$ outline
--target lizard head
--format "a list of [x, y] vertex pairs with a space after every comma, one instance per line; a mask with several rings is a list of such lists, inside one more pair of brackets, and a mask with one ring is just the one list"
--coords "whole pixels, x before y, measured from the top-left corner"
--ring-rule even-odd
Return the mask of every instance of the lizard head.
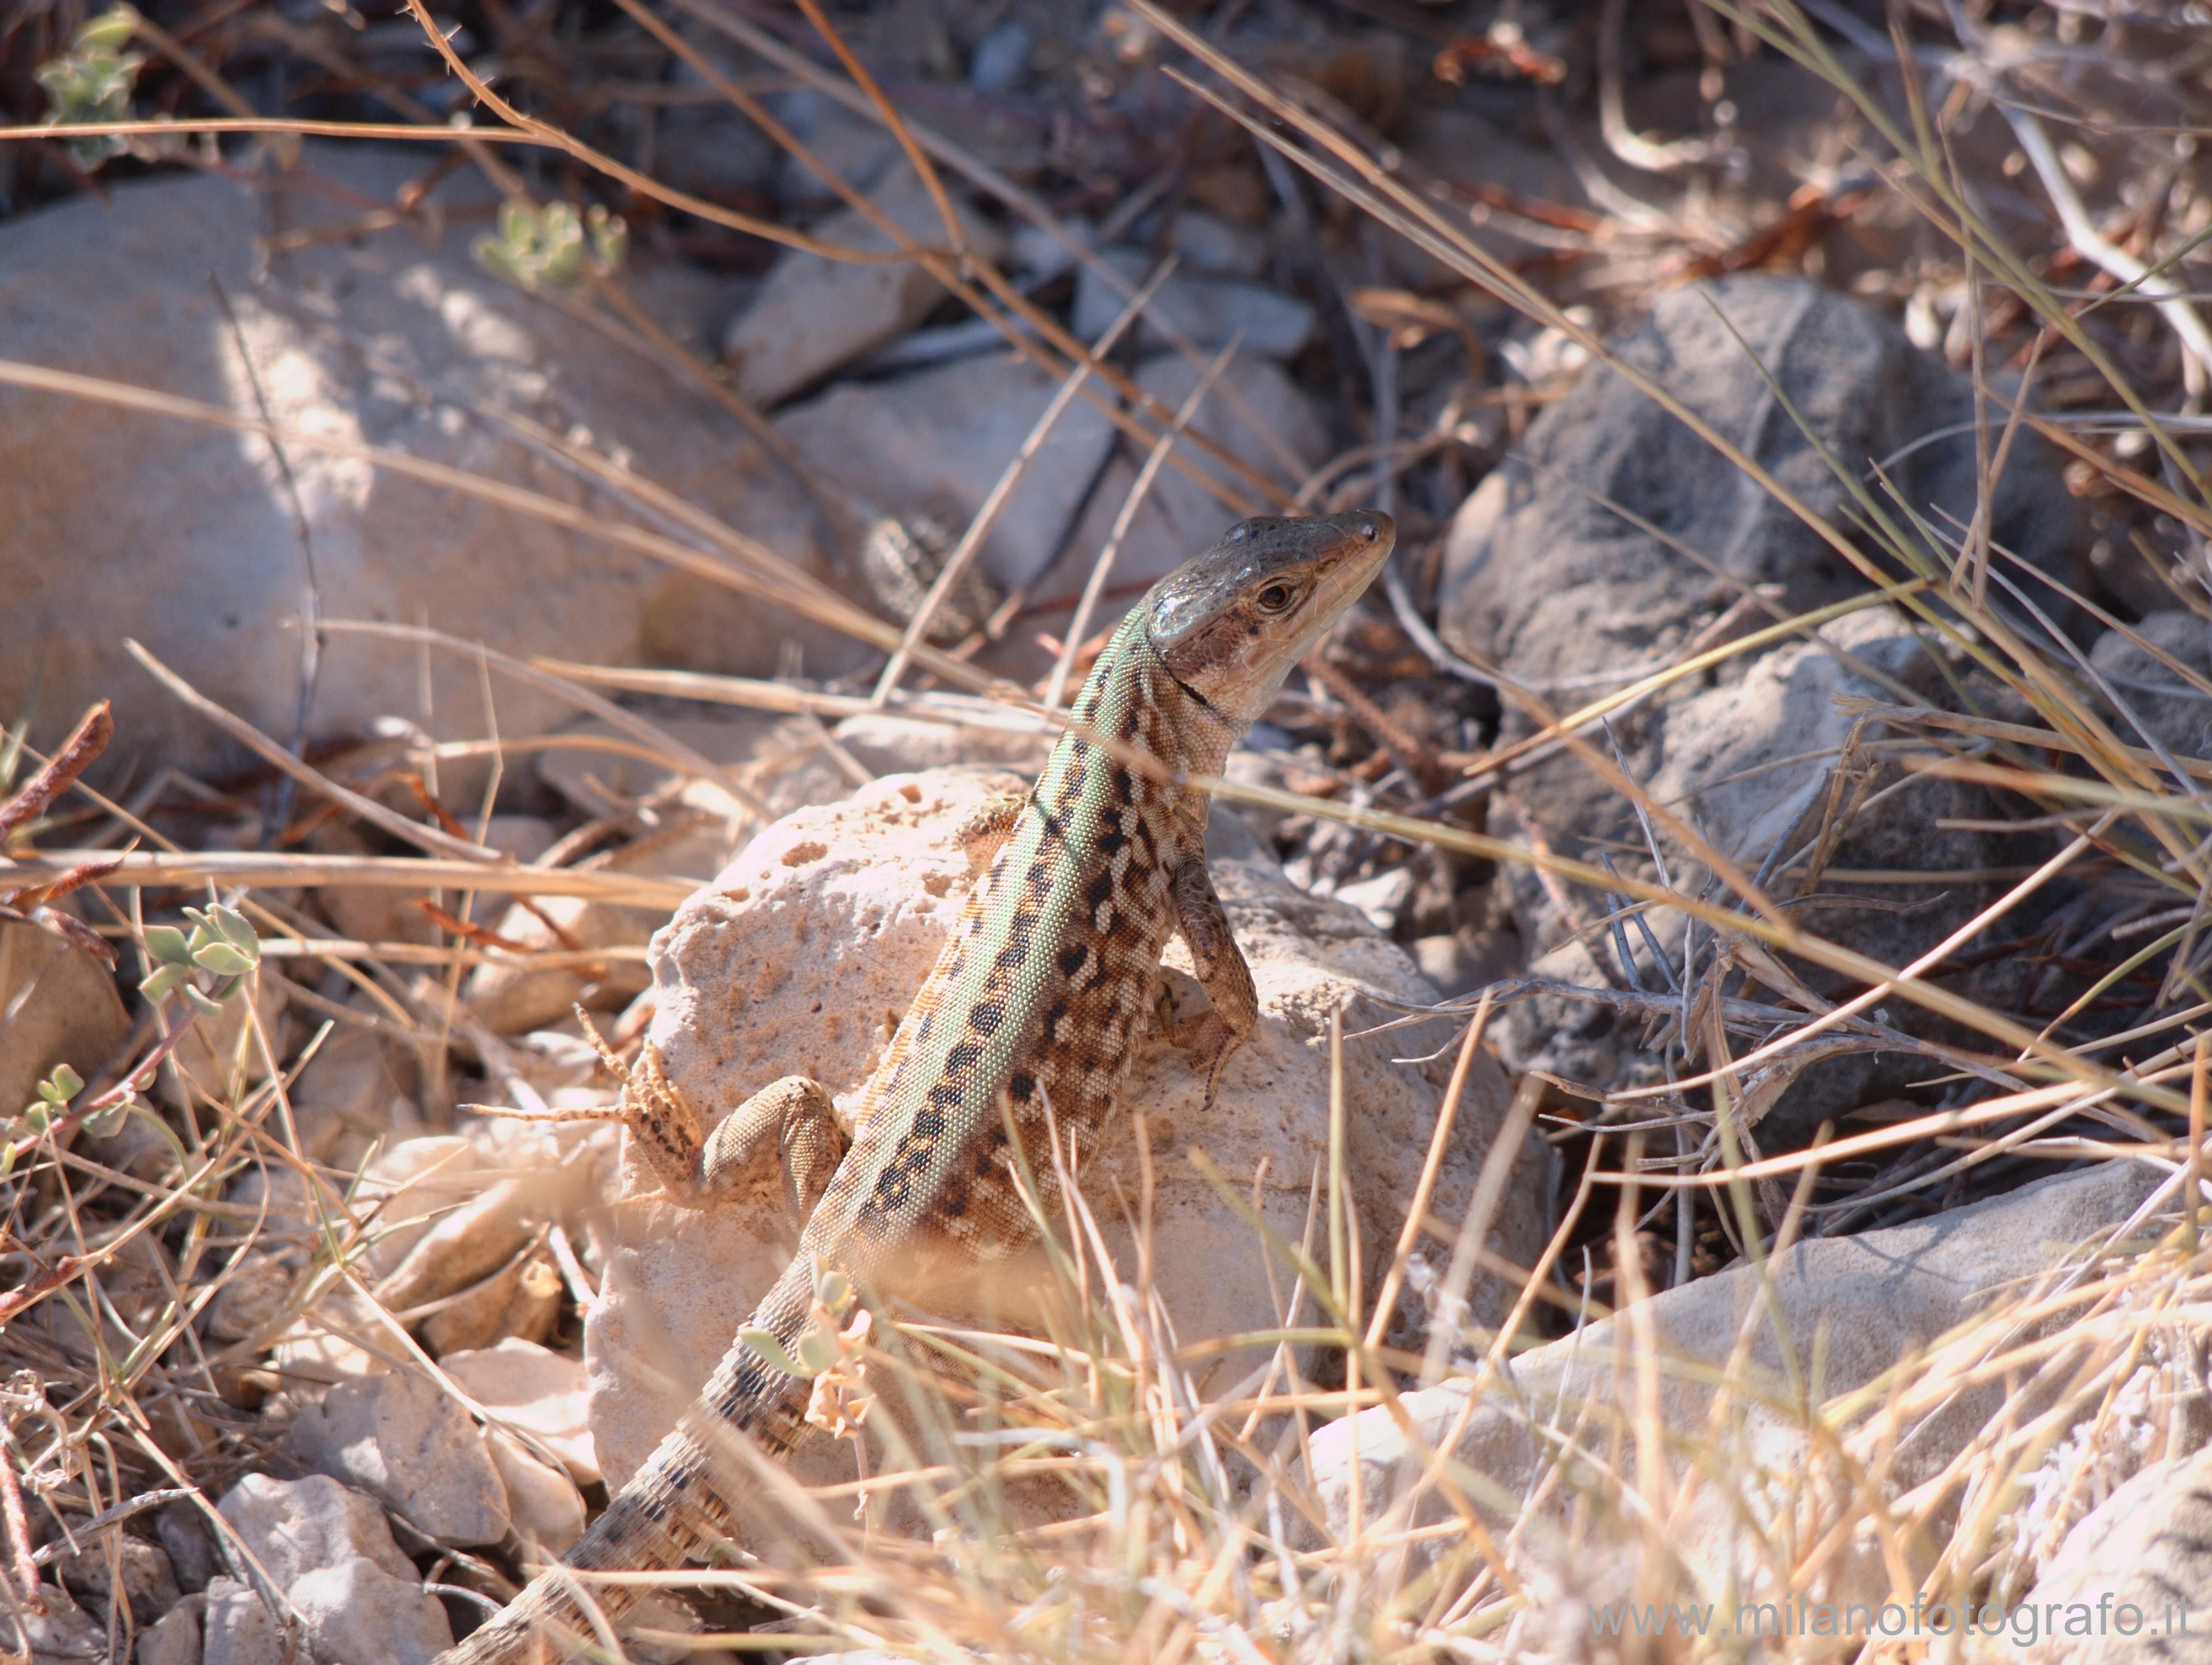
[[1247, 727], [1267, 708], [1289, 671], [1365, 589], [1393, 548], [1395, 528], [1390, 517], [1376, 510], [1360, 510], [1324, 517], [1248, 519], [1231, 528], [1213, 548], [1158, 581], [1141, 602], [1154, 644], [1174, 676], [1225, 719]]

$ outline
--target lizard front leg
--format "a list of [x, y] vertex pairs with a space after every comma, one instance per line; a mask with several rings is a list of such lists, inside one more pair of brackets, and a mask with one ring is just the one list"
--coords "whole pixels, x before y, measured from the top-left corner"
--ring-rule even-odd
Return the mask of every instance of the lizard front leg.
[[1211, 1007], [1170, 1029], [1167, 1038], [1208, 1070], [1206, 1107], [1212, 1110], [1228, 1058], [1254, 1027], [1258, 1015], [1257, 996], [1249, 967], [1237, 943], [1202, 857], [1194, 855], [1180, 863], [1173, 875], [1170, 891], [1181, 934], [1189, 948], [1198, 979], [1206, 992]]
[[647, 1044], [630, 1073], [617, 1115], [629, 1130], [638, 1152], [672, 1201], [687, 1208], [709, 1208], [737, 1196], [779, 1171], [797, 1224], [803, 1226], [830, 1183], [848, 1142], [826, 1090], [810, 1079], [794, 1075], [780, 1079], [754, 1093], [702, 1138], [698, 1114], [662, 1069], [658, 1051]]

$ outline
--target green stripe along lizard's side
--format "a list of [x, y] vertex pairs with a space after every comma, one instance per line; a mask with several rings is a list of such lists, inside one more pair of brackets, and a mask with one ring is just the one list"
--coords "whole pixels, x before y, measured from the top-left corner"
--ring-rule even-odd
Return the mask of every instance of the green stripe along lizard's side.
[[[1130, 613], [1103, 652], [1035, 789], [975, 833], [999, 846], [857, 1105], [849, 1152], [822, 1088], [795, 1076], [765, 1087], [702, 1138], [697, 1118], [645, 1052], [616, 1112], [672, 1200], [702, 1208], [748, 1190], [776, 1162], [806, 1222], [799, 1252], [748, 1325], [793, 1353], [812, 1319], [819, 1270], [878, 1293], [917, 1298], [957, 1290], [1035, 1240], [1036, 1225], [1018, 1189], [1016, 1153], [1054, 1206], [1049, 1123], [1079, 1159], [1094, 1148], [1122, 1089], [1152, 1010], [1163, 947], [1180, 929], [1212, 1007], [1170, 1037], [1209, 1069], [1209, 1105], [1227, 1058], [1256, 1020], [1256, 995], [1204, 864], [1206, 796], [1176, 777], [1218, 774], [1231, 746], [1271, 703], [1287, 673], [1365, 588], [1391, 550], [1395, 530], [1388, 515], [1364, 510], [1328, 517], [1242, 522], [1212, 548], [1161, 580]], [[683, 1420], [580, 1541], [495, 1618], [445, 1656], [441, 1665], [492, 1665], [565, 1656], [626, 1605], [621, 1586], [592, 1586], [588, 1614], [574, 1572], [672, 1569], [721, 1535], [736, 1515], [738, 1467], [724, 1454], [732, 1429], [776, 1451], [801, 1438], [807, 1386], [737, 1340]], [[1130, 766], [1124, 748], [1158, 759], [1158, 770]]]

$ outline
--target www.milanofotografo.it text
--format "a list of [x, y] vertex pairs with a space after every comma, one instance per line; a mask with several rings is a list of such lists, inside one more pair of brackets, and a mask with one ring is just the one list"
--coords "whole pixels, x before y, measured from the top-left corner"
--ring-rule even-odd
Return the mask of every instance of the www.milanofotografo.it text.
[[2096, 1601], [2026, 1601], [2009, 1607], [1933, 1601], [1923, 1594], [1908, 1601], [1833, 1603], [1796, 1596], [1776, 1601], [1739, 1604], [1731, 1612], [1715, 1604], [1626, 1602], [1586, 1604], [1591, 1633], [1602, 1636], [1677, 1636], [1927, 1638], [1961, 1635], [2002, 1636], [2023, 1646], [2050, 1637], [2167, 1637], [2196, 1634], [2185, 1601], [2137, 1603], [2106, 1590]]

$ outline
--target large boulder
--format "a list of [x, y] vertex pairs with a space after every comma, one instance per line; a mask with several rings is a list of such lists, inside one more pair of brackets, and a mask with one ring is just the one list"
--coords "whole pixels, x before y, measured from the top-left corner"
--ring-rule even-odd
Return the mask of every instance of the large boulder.
[[[509, 410], [561, 435], [583, 439], [811, 571], [823, 570], [804, 497], [726, 412], [679, 376], [477, 266], [467, 248], [495, 198], [467, 172], [427, 194], [421, 216], [380, 227], [374, 221], [435, 160], [419, 148], [308, 144], [296, 169], [252, 180], [200, 174], [131, 183], [12, 221], [0, 251], [0, 357], [112, 379], [255, 417], [348, 443], [385, 446], [622, 519], [623, 506], [482, 412]], [[296, 442], [277, 460], [258, 437], [12, 386], [0, 394], [0, 722], [31, 714], [33, 742], [51, 738], [93, 699], [113, 697], [118, 734], [104, 769], [153, 762], [206, 772], [238, 755], [124, 657], [122, 638], [137, 637], [203, 692], [282, 738], [298, 717], [302, 651], [292, 621], [307, 614], [431, 625], [507, 651], [606, 662], [647, 655], [702, 669], [768, 673], [793, 639], [817, 672], [853, 663], [850, 644], [615, 545]], [[443, 737], [484, 731], [480, 668], [465, 657], [432, 652], [427, 710], [416, 645], [337, 636], [325, 646], [309, 724], [315, 735], [345, 735], [389, 712], [418, 720]], [[526, 734], [567, 713], [555, 695], [495, 677], [501, 731]]]
[[[1457, 512], [1446, 542], [1439, 602], [1443, 636], [1565, 714], [1680, 657], [1771, 623], [1771, 606], [1795, 614], [1865, 596], [1868, 578], [1785, 505], [1610, 366], [1594, 366], [1547, 411]], [[1840, 770], [1847, 808], [1862, 778], [1872, 807], [1844, 821], [1818, 889], [1829, 904], [1799, 911], [1801, 923], [1893, 965], [1908, 962], [1995, 899], [1989, 873], [2021, 857], [2001, 833], [1939, 829], [1938, 820], [1988, 820], [1996, 812], [1980, 788], [1930, 778], [1905, 782], [1879, 754], [1849, 745], [1881, 738], [1836, 702], [1945, 697], [1942, 646], [1902, 610], [1886, 607], [1833, 620], [1814, 635], [1741, 655], [1643, 697], [1586, 731], [1601, 750], [1617, 743], [1627, 772], [1747, 874], [1774, 857], [1773, 893], [1796, 894], [1790, 860], [1820, 837], [1832, 778]], [[1838, 467], [1884, 497], [1876, 472], [1931, 526], [1956, 530], [1974, 517], [1976, 468], [1972, 388], [1867, 307], [1803, 281], [1743, 276], [1669, 294], [1614, 348], [1742, 450], [1813, 512], [1849, 531], [1857, 507]], [[1512, 839], [1651, 875], [1629, 805], [1578, 758], [1563, 754], [1515, 773], [1493, 798], [1491, 829]], [[1605, 1087], [1656, 1075], [1634, 1033], [1602, 1006], [1546, 997], [1509, 1010], [1499, 1032], [1509, 1062]], [[1629, 986], [1613, 946], [1583, 929], [1615, 905], [1507, 864], [1499, 882], [1538, 972], [1581, 984]], [[1992, 499], [1992, 538], [2043, 572], [2069, 576], [2079, 560], [2078, 518], [2045, 445], [2019, 433]], [[1815, 1067], [1783, 1097], [1765, 1137], [1794, 1141], [1820, 1120], [1929, 1073], [1922, 1059], [1879, 1053]], [[1996, 957], [1952, 986], [1986, 1002], [2008, 1006], [2023, 972], [2018, 958]], [[1500, 738], [1528, 736], [1542, 719], [1509, 693]], [[1957, 1039], [1899, 1001], [1889, 1008], [1898, 1026], [1935, 1038]], [[1677, 967], [1686, 921], [1661, 913], [1651, 923]], [[1792, 970], [1823, 998], [1841, 997], [1844, 981], [1800, 963]], [[1638, 935], [1631, 938], [1644, 987], [1665, 986]], [[2039, 585], [2037, 603], [2062, 621], [2066, 611]]]

